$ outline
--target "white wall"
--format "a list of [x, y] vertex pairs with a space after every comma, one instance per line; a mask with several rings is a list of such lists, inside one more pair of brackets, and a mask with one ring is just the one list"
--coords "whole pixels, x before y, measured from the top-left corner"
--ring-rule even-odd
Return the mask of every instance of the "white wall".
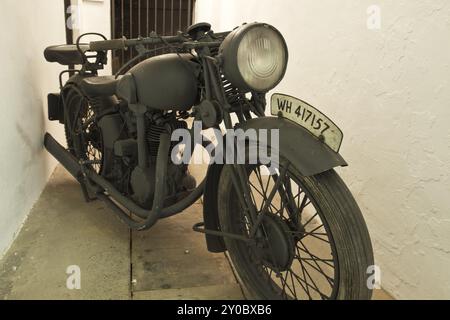
[[81, 25], [80, 32], [95, 32], [104, 34], [109, 40], [111, 32], [110, 0], [97, 1], [89, 0], [77, 0], [78, 4], [82, 3], [81, 4]]
[[46, 100], [46, 93], [58, 91], [58, 74], [61, 68], [53, 64], [46, 63], [43, 54], [46, 46], [65, 42], [63, 1], [49, 0], [27, 0], [19, 2], [12, 0], [2, 0], [0, 4], [0, 39], [2, 46], [0, 57], [2, 68], [0, 75], [0, 90], [1, 108], [0, 125], [1, 129], [0, 142], [0, 256], [12, 241], [33, 204], [40, 194], [56, 163], [43, 149], [43, 133], [48, 130], [61, 140], [64, 136], [61, 129], [47, 121]]
[[[111, 0], [96, 1], [94, 0], [72, 0], [72, 5], [78, 5], [79, 9], [76, 11], [79, 19], [74, 32], [74, 42], [80, 34], [94, 32], [103, 34], [107, 39], [111, 39]], [[107, 75], [111, 74], [111, 55], [109, 55], [108, 64], [104, 70], [100, 71], [100, 75]], [[100, 38], [93, 36], [95, 37], [87, 37], [82, 40], [86, 41], [95, 40], [101, 40]]]
[[[64, 12], [63, 1], [51, 0], [0, 0], [0, 39], [2, 46], [0, 53], [2, 68], [0, 75], [0, 88], [1, 108], [0, 125], [2, 133], [0, 137], [0, 257], [11, 243], [32, 206], [39, 196], [56, 164], [55, 160], [43, 150], [43, 137], [45, 130], [51, 133], [62, 143], [66, 142], [61, 124], [47, 121], [47, 92], [58, 92], [58, 73], [66, 68], [55, 63], [47, 63], [43, 56], [44, 48], [50, 45], [65, 43]], [[110, 37], [110, 23], [109, 0], [102, 2], [83, 2], [81, 32], [100, 31]]]
[[[448, 122], [450, 118], [450, 2], [446, 0], [285, 0], [281, 1], [259, 0], [197, 0], [196, 21], [211, 21], [215, 30], [226, 31], [243, 22], [263, 21], [273, 24], [285, 35], [290, 51], [290, 61], [287, 76], [276, 90], [300, 97], [318, 107], [338, 123], [343, 130], [345, 137], [341, 152], [351, 167], [339, 170], [350, 187], [365, 215], [375, 249], [376, 261], [382, 268], [382, 286], [396, 298], [450, 298], [450, 131]], [[369, 30], [366, 25], [368, 5], [377, 4], [381, 9], [381, 30]]]

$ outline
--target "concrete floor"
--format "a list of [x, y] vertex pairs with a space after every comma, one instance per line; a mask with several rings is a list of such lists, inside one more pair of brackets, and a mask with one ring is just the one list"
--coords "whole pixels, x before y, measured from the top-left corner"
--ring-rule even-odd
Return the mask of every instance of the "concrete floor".
[[[244, 299], [242, 292], [235, 278], [225, 255], [209, 253], [206, 249], [203, 235], [192, 232], [192, 225], [202, 219], [202, 203], [197, 203], [182, 214], [159, 222], [150, 231], [140, 232], [132, 232], [122, 223], [100, 202], [85, 203], [78, 184], [62, 168], [58, 167], [32, 211], [14, 243], [0, 263], [0, 299], [220, 299]], [[68, 266], [79, 265], [81, 273], [81, 289], [69, 290], [65, 284], [70, 274], [66, 273]], [[375, 290], [374, 299], [391, 299], [388, 295], [381, 290]]]

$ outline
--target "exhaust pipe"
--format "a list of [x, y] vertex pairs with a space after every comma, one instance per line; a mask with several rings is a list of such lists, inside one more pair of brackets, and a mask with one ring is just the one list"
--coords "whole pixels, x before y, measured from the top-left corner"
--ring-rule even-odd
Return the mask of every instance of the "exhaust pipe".
[[[179, 202], [167, 208], [163, 208], [164, 192], [164, 180], [167, 173], [167, 157], [170, 147], [170, 136], [166, 134], [161, 136], [160, 145], [158, 151], [158, 158], [156, 166], [155, 196], [152, 210], [146, 210], [140, 207], [124, 195], [119, 192], [110, 182], [90, 169], [86, 168], [85, 173], [87, 178], [103, 189], [102, 192], [97, 193], [97, 197], [111, 207], [116, 214], [131, 228], [135, 230], [144, 230], [149, 228], [155, 224], [160, 218], [165, 218], [171, 216], [180, 212], [197, 201], [203, 193], [205, 180], [188, 196]], [[83, 181], [83, 173], [77, 158], [62, 146], [47, 132], [44, 139], [44, 145], [48, 152], [54, 156], [69, 172], [73, 177], [79, 181]], [[123, 210], [112, 201], [111, 198], [121, 205], [145, 221], [138, 222], [130, 218], [128, 213]]]
[[52, 154], [55, 159], [64, 166], [75, 179], [79, 180], [82, 175], [81, 167], [76, 158], [62, 146], [48, 133], [46, 133], [44, 139], [44, 145], [47, 151]]
[[[121, 218], [125, 222], [133, 229], [140, 230], [144, 230], [153, 226], [160, 217], [164, 196], [164, 180], [167, 170], [167, 163], [166, 159], [170, 146], [170, 137], [166, 134], [161, 140], [159, 151], [159, 158], [163, 158], [163, 161], [157, 161], [157, 172], [154, 203], [151, 212], [140, 207], [123, 195], [108, 181], [101, 176], [89, 169], [85, 171], [86, 177], [102, 188], [109, 196], [141, 218], [146, 219], [142, 222], [138, 222], [133, 220], [128, 217], [127, 213], [117, 206], [102, 192], [97, 194], [98, 198], [106, 202]], [[46, 133], [44, 139], [44, 145], [48, 152], [54, 156], [69, 172], [75, 178], [80, 182], [83, 178], [83, 173], [80, 165], [75, 157], [55, 140], [49, 133]]]

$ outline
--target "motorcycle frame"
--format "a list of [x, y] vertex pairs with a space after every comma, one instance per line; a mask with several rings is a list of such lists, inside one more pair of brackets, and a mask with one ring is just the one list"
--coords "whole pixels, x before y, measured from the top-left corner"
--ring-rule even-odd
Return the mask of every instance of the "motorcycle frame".
[[[142, 208], [129, 198], [120, 193], [110, 182], [90, 168], [87, 161], [80, 161], [70, 154], [50, 135], [46, 133], [44, 145], [54, 155], [61, 155], [57, 159], [67, 168], [72, 175], [87, 188], [87, 192], [95, 194], [96, 198], [105, 202], [118, 216], [124, 222], [131, 228], [137, 230], [145, 230], [150, 228], [160, 219], [169, 217], [180, 213], [198, 200], [204, 193], [206, 178], [186, 197], [171, 206], [164, 208], [163, 203], [165, 197], [164, 190], [164, 180], [167, 170], [167, 160], [170, 148], [170, 134], [162, 134], [156, 160], [155, 194], [151, 211]], [[221, 82], [219, 70], [219, 61], [211, 56], [208, 45], [198, 50], [198, 58], [203, 67], [203, 71], [206, 99], [218, 101], [226, 129], [232, 129], [231, 108], [227, 101]], [[147, 163], [148, 155], [146, 151], [144, 115], [148, 107], [136, 104], [129, 104], [129, 109], [136, 115], [137, 125], [138, 158], [140, 164]], [[96, 76], [98, 63], [89, 64], [86, 59], [86, 64], [77, 72], [81, 79], [85, 76]], [[245, 173], [241, 170], [237, 170], [236, 187], [240, 190], [238, 181], [243, 181]], [[132, 212], [137, 216], [145, 220], [139, 221], [132, 218], [123, 208]], [[250, 199], [249, 191], [243, 188], [244, 199]], [[195, 147], [194, 135], [191, 134], [191, 146]], [[61, 73], [60, 82], [62, 86], [61, 76], [69, 71], [74, 72], [76, 70], [66, 70]], [[253, 208], [253, 218], [257, 216]], [[193, 127], [189, 128], [192, 133]], [[92, 69], [93, 64], [96, 68]]]

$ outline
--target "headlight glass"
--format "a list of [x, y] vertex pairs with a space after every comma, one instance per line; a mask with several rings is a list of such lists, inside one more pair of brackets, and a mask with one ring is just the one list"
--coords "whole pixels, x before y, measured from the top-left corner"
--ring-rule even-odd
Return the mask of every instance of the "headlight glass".
[[286, 62], [286, 57], [285, 46], [281, 37], [273, 30], [269, 28], [262, 27], [250, 29], [243, 38], [239, 46], [237, 60], [239, 69], [244, 79], [248, 85], [258, 91], [265, 91], [269, 89], [280, 80], [283, 75]]
[[224, 55], [224, 72], [226, 77], [235, 85], [241, 89], [263, 92], [269, 91], [277, 85], [284, 76], [286, 70], [288, 58], [287, 46], [283, 37], [275, 28], [266, 24], [256, 23], [245, 25], [237, 29], [224, 41], [222, 51]]

